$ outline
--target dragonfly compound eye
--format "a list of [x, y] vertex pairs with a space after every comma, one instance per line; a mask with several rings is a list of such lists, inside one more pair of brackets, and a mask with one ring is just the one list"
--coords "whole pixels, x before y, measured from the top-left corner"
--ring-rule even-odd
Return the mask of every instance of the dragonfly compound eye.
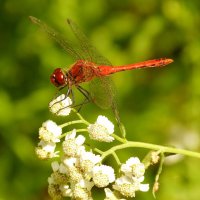
[[57, 70], [56, 68], [50, 77], [50, 80], [52, 84], [53, 84], [57, 87], [64, 86], [66, 83], [65, 79], [65, 75], [62, 71], [61, 68], [57, 68]]

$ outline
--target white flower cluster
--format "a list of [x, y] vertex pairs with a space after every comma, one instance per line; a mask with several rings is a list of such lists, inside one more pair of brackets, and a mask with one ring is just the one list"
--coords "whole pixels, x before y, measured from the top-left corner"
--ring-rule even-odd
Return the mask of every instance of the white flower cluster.
[[[138, 158], [134, 157], [127, 160], [126, 163], [121, 165], [121, 177], [116, 179], [113, 167], [101, 164], [102, 160], [101, 155], [96, 155], [91, 151], [86, 151], [84, 144], [86, 138], [82, 135], [76, 135], [76, 131], [75, 129], [69, 133], [62, 133], [62, 129], [67, 125], [73, 124], [73, 122], [68, 122], [61, 126], [50, 120], [48, 120], [43, 123], [41, 128], [39, 128], [39, 137], [40, 141], [36, 149], [37, 156], [41, 159], [47, 159], [61, 156], [61, 162], [52, 162], [52, 173], [48, 179], [49, 186], [48, 187], [48, 191], [52, 199], [60, 200], [65, 197], [69, 197], [73, 199], [84, 200], [92, 200], [91, 189], [95, 186], [104, 189], [106, 195], [105, 200], [125, 200], [121, 198], [121, 196], [130, 197], [135, 197], [135, 191], [148, 191], [150, 185], [142, 183], [144, 179], [145, 168]], [[80, 122], [87, 125], [87, 129], [90, 139], [99, 141], [100, 142], [112, 142], [114, 139], [114, 126], [105, 116], [99, 116], [94, 124], [89, 124], [78, 114], [80, 120], [75, 121], [75, 123]], [[70, 114], [71, 110], [70, 105], [72, 105], [72, 100], [64, 95], [61, 95], [49, 103], [50, 111], [57, 115], [65, 116]], [[58, 155], [59, 151], [55, 151], [57, 142], [58, 143], [62, 144], [60, 149], [61, 153]], [[106, 188], [112, 183], [113, 192], [108, 188]], [[60, 141], [62, 137], [65, 141]]]
[[[93, 140], [96, 140], [100, 142], [111, 142], [115, 139], [110, 135], [114, 133], [114, 126], [105, 116], [101, 116], [101, 114], [97, 119], [95, 123], [88, 126], [89, 137]], [[49, 104], [49, 108], [52, 113], [57, 115], [60, 116], [66, 116], [70, 114], [71, 110], [72, 101], [69, 97], [65, 97], [67, 96], [63, 94], [52, 100]]]
[[122, 175], [121, 177], [116, 179], [112, 189], [114, 189], [120, 192], [123, 196], [130, 197], [135, 197], [135, 192], [137, 191], [141, 191], [145, 192], [149, 190], [149, 184], [142, 184], [142, 183], [144, 180], [145, 167], [143, 163], [140, 162], [139, 158], [135, 157], [130, 157], [126, 162], [126, 164], [122, 164], [121, 169]]
[[60, 142], [59, 136], [62, 134], [62, 129], [54, 122], [50, 120], [48, 120], [42, 124], [42, 126], [39, 130], [39, 135], [40, 143], [39, 141], [38, 146], [36, 149], [36, 153], [40, 159], [46, 159], [56, 157], [58, 156], [58, 151], [56, 152], [55, 153], [56, 143]]
[[48, 180], [49, 184], [48, 190], [50, 195], [54, 199], [58, 199], [62, 197], [70, 197], [74, 199], [79, 199], [83, 200], [88, 199], [88, 200], [92, 199], [91, 190], [93, 186], [100, 187], [98, 188], [107, 187], [111, 183], [115, 181], [114, 169], [109, 166], [103, 165], [101, 163], [101, 157], [91, 152], [86, 151], [83, 145], [85, 141], [85, 137], [81, 135], [76, 137], [76, 131], [74, 130], [69, 134], [65, 138], [65, 139], [62, 143], [62, 149], [64, 153], [61, 163], [55, 162], [52, 163], [53, 172]]
[[94, 140], [96, 140], [100, 142], [111, 142], [115, 139], [110, 135], [113, 133], [114, 133], [114, 126], [105, 116], [101, 116], [101, 114], [97, 119], [97, 120], [94, 124], [90, 124], [88, 127], [89, 137]]
[[[42, 124], [42, 126], [39, 130], [39, 137], [40, 141], [37, 148], [36, 149], [36, 153], [40, 159], [47, 159], [55, 157], [57, 157], [59, 152], [55, 151], [56, 145], [56, 143], [60, 142], [59, 138], [62, 134], [62, 130], [60, 126], [59, 126], [54, 122], [50, 120], [48, 120]], [[114, 125], [104, 116], [99, 116], [94, 124], [90, 124], [87, 128], [90, 138], [101, 142], [111, 142], [115, 139], [110, 135], [114, 132]], [[72, 103], [71, 99], [63, 94], [62, 94], [52, 101], [50, 103], [50, 111], [55, 114], [58, 115], [64, 116], [68, 115], [71, 111], [71, 108], [69, 107]], [[71, 145], [71, 138], [69, 138], [69, 140], [63, 144], [63, 150], [66, 151], [64, 150], [70, 146], [71, 146], [71, 151], [68, 151], [68, 154], [72, 154], [68, 156], [76, 156], [72, 153], [75, 153], [73, 149], [74, 148], [79, 144]], [[71, 136], [68, 135], [67, 137], [73, 137], [73, 135]]]

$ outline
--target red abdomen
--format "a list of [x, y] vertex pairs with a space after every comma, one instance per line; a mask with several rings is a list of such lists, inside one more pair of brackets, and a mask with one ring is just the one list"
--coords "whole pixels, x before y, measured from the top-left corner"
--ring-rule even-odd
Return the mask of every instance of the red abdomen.
[[150, 60], [133, 64], [126, 65], [122, 66], [110, 67], [112, 66], [99, 66], [100, 76], [103, 76], [118, 72], [128, 70], [138, 69], [140, 68], [157, 67], [162, 67], [169, 64], [173, 62], [173, 61], [174, 60], [165, 58], [162, 58], [158, 59]]

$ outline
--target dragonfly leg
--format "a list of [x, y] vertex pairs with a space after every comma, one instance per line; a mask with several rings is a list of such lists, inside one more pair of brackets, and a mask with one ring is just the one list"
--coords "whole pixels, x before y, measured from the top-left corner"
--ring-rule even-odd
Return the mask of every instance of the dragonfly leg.
[[[55, 104], [59, 103], [64, 100], [68, 97], [71, 96], [72, 104], [58, 110], [56, 113], [57, 114], [62, 110], [68, 108], [68, 107], [71, 108], [76, 107], [75, 102], [74, 94], [72, 89], [73, 88], [69, 87], [66, 94], [65, 95], [64, 99], [58, 101], [53, 104], [52, 106]], [[61, 89], [63, 89], [62, 87]]]
[[[67, 93], [65, 95], [64, 99], [62, 99], [58, 101], [51, 105], [52, 106], [56, 104], [57, 103], [59, 103], [64, 100], [69, 96], [70, 96], [71, 93], [72, 98], [72, 102], [74, 102], [74, 97], [73, 92], [71, 88], [68, 88]], [[54, 101], [58, 96], [58, 92], [56, 92], [56, 94], [53, 99]], [[59, 91], [59, 93], [61, 89], [62, 89], [64, 88], [60, 88]]]
[[77, 111], [80, 112], [81, 109], [83, 105], [84, 105], [90, 102], [89, 100], [85, 98], [85, 100], [81, 103], [77, 105], [71, 106], [74, 108], [75, 107], [79, 107]]
[[[82, 86], [77, 86], [77, 89], [83, 94], [85, 98], [83, 102], [81, 103], [76, 105], [75, 102], [75, 98], [74, 93], [71, 87], [69, 88], [68, 89], [66, 94], [65, 95], [64, 99], [60, 100], [56, 102], [52, 105], [50, 106], [56, 105], [54, 104], [59, 103], [64, 100], [68, 97], [70, 96], [72, 101], [72, 104], [66, 107], [62, 108], [57, 111], [57, 114], [62, 110], [68, 107], [73, 108], [79, 107], [78, 108], [77, 112], [78, 111], [79, 112], [84, 104], [86, 104], [90, 102], [91, 100], [92, 102], [91, 98], [92, 99], [88, 91], [81, 87]], [[54, 98], [55, 100], [58, 95], [55, 95], [57, 96]], [[59, 91], [62, 89], [64, 88], [60, 88]]]
[[82, 105], [87, 104], [89, 101], [90, 103], [89, 92], [80, 86], [77, 86], [77, 89], [83, 94], [85, 98], [83, 102], [79, 104], [76, 105], [75, 100], [75, 98], [73, 90], [71, 89], [72, 88], [68, 89], [67, 95], [66, 93], [66, 97], [70, 95], [71, 95], [72, 101], [72, 105], [69, 106], [72, 108], [79, 107], [78, 109], [78, 113], [82, 107]]
[[[74, 94], [72, 88], [70, 92], [68, 95], [72, 94], [71, 95], [72, 101], [72, 104], [75, 104], [75, 99]], [[66, 94], [66, 96], [67, 96], [67, 95]]]
[[85, 99], [83, 102], [84, 103], [79, 104], [80, 108], [79, 106], [78, 112], [79, 112], [83, 105], [88, 103], [92, 101], [92, 99], [89, 92], [85, 89], [78, 85], [77, 88], [80, 92], [84, 95]]
[[84, 96], [87, 100], [88, 98], [88, 101], [93, 101], [91, 96], [89, 92], [85, 89], [78, 85], [77, 88]]

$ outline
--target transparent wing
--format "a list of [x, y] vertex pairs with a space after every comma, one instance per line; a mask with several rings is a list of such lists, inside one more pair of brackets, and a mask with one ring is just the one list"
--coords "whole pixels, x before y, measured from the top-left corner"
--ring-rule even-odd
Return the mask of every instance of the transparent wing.
[[[115, 94], [114, 85], [110, 77], [98, 77], [100, 78], [96, 78], [91, 81], [90, 82], [90, 91], [92, 98], [93, 96], [94, 101], [99, 107], [103, 108], [107, 108], [112, 107], [113, 102], [115, 101], [114, 98]], [[103, 56], [98, 52], [96, 48], [92, 45], [91, 44], [88, 39], [85, 35], [73, 21], [68, 19], [67, 21], [72, 30], [74, 34], [78, 40], [83, 51], [87, 60], [91, 61], [98, 65], [107, 65], [111, 66], [112, 64]]]
[[40, 27], [43, 31], [47, 33], [49, 37], [56, 41], [62, 48], [76, 60], [80, 59], [82, 58], [80, 50], [74, 48], [68, 40], [64, 38], [57, 32], [52, 28], [45, 23], [39, 19], [35, 17], [31, 16], [29, 16], [29, 17], [31, 21], [32, 22]]
[[81, 46], [83, 53], [84, 51], [85, 56], [88, 61], [91, 61], [99, 65], [112, 65], [109, 61], [108, 59], [107, 59], [99, 53], [97, 49], [91, 44], [89, 40], [77, 25], [72, 20], [68, 19], [67, 18], [67, 22], [72, 30], [72, 31], [78, 40]]
[[92, 98], [96, 104], [100, 107], [104, 109], [108, 109], [108, 108], [112, 107], [112, 105], [115, 100], [115, 92], [113, 84], [111, 81], [110, 77], [102, 77], [100, 78], [96, 78], [91, 81], [89, 85], [90, 89], [90, 91]]
[[[118, 124], [121, 132], [124, 137], [125, 135], [125, 129], [123, 125], [120, 120], [119, 114], [115, 98], [116, 92], [115, 94], [115, 89], [114, 84], [111, 78], [111, 77], [106, 76], [108, 77], [102, 77], [96, 78], [91, 81], [90, 82], [90, 87], [91, 95], [94, 100], [95, 103], [100, 107], [106, 109], [111, 107], [113, 111]], [[85, 35], [79, 28], [72, 20], [68, 19], [67, 21], [72, 30], [74, 34], [78, 40], [84, 53], [87, 60], [91, 61], [97, 64], [98, 65], [105, 65], [112, 66], [112, 65], [109, 60], [100, 54], [97, 49], [93, 46]]]

